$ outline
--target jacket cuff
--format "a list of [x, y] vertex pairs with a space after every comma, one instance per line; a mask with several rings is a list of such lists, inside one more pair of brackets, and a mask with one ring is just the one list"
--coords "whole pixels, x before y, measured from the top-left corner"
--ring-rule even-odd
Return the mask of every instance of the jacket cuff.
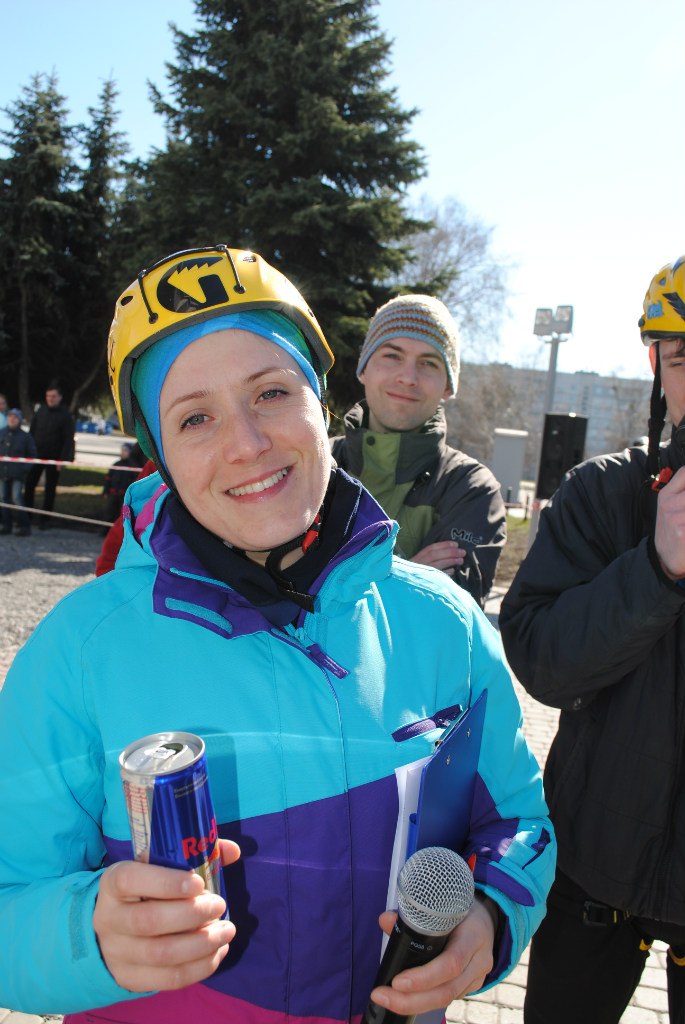
[[671, 590], [685, 599], [685, 578], [676, 581], [667, 576], [663, 570], [656, 550], [653, 535], [650, 534], [647, 540], [647, 551], [650, 562], [659, 580]]
[[[525, 933], [522, 909], [502, 894], [488, 886], [484, 887], [479, 886], [477, 890], [482, 896], [487, 895], [498, 908], [498, 924], [493, 945], [493, 967], [485, 978], [482, 985], [477, 991], [483, 992], [499, 983], [511, 972], [518, 962], [524, 947], [520, 937]], [[474, 990], [470, 995], [477, 994]]]

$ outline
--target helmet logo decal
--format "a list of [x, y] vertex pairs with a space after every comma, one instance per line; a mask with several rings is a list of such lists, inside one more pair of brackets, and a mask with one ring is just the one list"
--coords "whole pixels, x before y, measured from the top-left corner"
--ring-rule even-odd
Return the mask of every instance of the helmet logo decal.
[[656, 302], [649, 305], [647, 311], [647, 319], [654, 319], [663, 316], [664, 311], [660, 300]]
[[671, 293], [664, 293], [664, 298], [668, 301], [674, 312], [678, 315], [685, 321], [685, 303], [677, 292]]
[[186, 266], [174, 270], [167, 280], [170, 285], [179, 291], [183, 292], [199, 303], [203, 303], [207, 300], [197, 272], [199, 268], [190, 268]]
[[229, 296], [219, 274], [209, 270], [213, 265], [222, 262], [222, 256], [204, 256], [184, 260], [176, 264], [164, 274], [157, 287], [157, 299], [162, 307], [172, 312], [183, 313], [193, 312], [229, 302]]

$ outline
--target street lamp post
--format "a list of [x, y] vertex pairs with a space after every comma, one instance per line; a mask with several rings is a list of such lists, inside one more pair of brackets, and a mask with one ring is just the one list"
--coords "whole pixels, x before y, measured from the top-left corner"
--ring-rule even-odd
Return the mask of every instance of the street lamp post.
[[[551, 308], [538, 308], [535, 315], [534, 334], [550, 345], [550, 353], [547, 380], [547, 386], [543, 415], [542, 438], [544, 434], [545, 415], [553, 411], [556, 372], [558, 349], [560, 343], [567, 340], [572, 331], [573, 319], [573, 305], [557, 306], [554, 314]], [[537, 480], [536, 490], [531, 517], [528, 540], [528, 550], [533, 543], [537, 529], [540, 509], [540, 500], [537, 495]]]
[[554, 315], [550, 308], [537, 308], [534, 326], [534, 334], [542, 338], [546, 343], [550, 344], [550, 353], [544, 413], [551, 412], [553, 407], [557, 357], [559, 344], [567, 340], [572, 331], [573, 313], [573, 306], [558, 306]]

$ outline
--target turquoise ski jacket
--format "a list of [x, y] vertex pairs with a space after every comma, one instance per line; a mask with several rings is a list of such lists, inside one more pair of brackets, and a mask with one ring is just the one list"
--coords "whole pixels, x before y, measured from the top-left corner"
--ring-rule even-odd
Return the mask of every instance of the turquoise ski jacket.
[[[0, 697], [0, 1004], [30, 1013], [68, 1013], [67, 1024], [194, 1024], [261, 1024], [357, 1022], [363, 1014], [378, 966], [382, 936], [376, 919], [385, 906], [398, 805], [395, 769], [430, 754], [446, 725], [488, 688], [487, 713], [466, 856], [475, 855], [475, 885], [497, 902], [504, 915], [488, 986], [499, 982], [515, 964], [541, 919], [554, 870], [554, 844], [539, 771], [521, 733], [521, 714], [496, 632], [468, 595], [441, 572], [393, 557], [395, 527], [364, 490], [351, 536], [314, 586], [315, 610], [278, 629], [229, 585], [210, 578], [177, 534], [164, 511], [168, 493], [156, 473], [128, 489], [124, 544], [115, 570], [73, 591], [51, 611], [17, 655]], [[133, 854], [118, 761], [119, 753], [132, 740], [161, 730], [183, 730], [203, 736], [220, 835], [239, 842], [242, 860], [224, 871], [230, 909], [238, 934], [215, 976], [181, 991], [137, 996], [117, 986], [100, 956], [91, 920], [103, 868]]]

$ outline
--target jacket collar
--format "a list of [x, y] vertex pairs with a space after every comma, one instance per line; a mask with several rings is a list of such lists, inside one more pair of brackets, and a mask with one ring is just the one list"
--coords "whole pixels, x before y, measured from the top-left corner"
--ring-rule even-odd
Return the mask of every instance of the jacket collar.
[[[395, 483], [399, 485], [416, 480], [421, 474], [432, 470], [444, 453], [446, 446], [446, 418], [442, 404], [430, 419], [417, 431], [397, 432], [398, 444], [395, 465]], [[361, 475], [363, 467], [363, 445], [368, 437], [378, 436], [368, 426], [368, 405], [364, 399], [348, 411], [344, 418], [347, 449], [346, 456], [347, 468], [355, 475]]]
[[[266, 571], [233, 552], [223, 562], [221, 579], [206, 567], [201, 548], [180, 534], [168, 507], [171, 494], [155, 473], [131, 486], [124, 514], [125, 524], [124, 548], [117, 562], [117, 567], [143, 563], [154, 564], [156, 571], [153, 593], [153, 608], [158, 614], [194, 621], [221, 635], [233, 637], [284, 626], [294, 620], [300, 625], [306, 614], [271, 587]], [[333, 515], [338, 517], [339, 548], [321, 565], [316, 565], [309, 591], [315, 598], [315, 611], [320, 609], [319, 593], [327, 580], [343, 563], [351, 562], [359, 552], [373, 544], [377, 549], [373, 564], [374, 579], [386, 576], [390, 568], [395, 528], [368, 492], [341, 470], [336, 470], [336, 494]], [[335, 587], [336, 598], [343, 598], [343, 591]], [[226, 552], [230, 552], [218, 538], [213, 538]], [[359, 582], [352, 589], [358, 594]]]

